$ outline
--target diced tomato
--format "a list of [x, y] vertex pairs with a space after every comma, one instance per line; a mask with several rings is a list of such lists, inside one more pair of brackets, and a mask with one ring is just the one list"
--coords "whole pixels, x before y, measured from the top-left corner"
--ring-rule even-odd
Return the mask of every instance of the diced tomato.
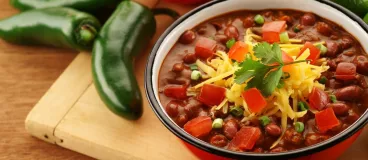
[[266, 100], [261, 93], [257, 88], [252, 88], [248, 90], [243, 92], [242, 95], [243, 98], [247, 104], [250, 111], [254, 113], [257, 113], [263, 110], [263, 108], [265, 108], [267, 104]]
[[286, 21], [271, 21], [273, 22], [268, 22], [264, 24], [262, 28], [263, 40], [270, 43], [279, 42], [280, 40], [280, 33], [284, 32], [286, 28]]
[[327, 93], [322, 90], [318, 88], [314, 87], [310, 95], [309, 96], [309, 102], [310, 106], [314, 108], [315, 109], [320, 110], [318, 111], [325, 109], [327, 105], [330, 101], [330, 99]]
[[235, 136], [232, 140], [229, 145], [229, 149], [235, 150], [239, 150], [244, 151], [253, 149], [254, 146], [258, 139], [260, 138], [261, 134], [261, 130], [257, 127], [243, 127], [237, 132]]
[[339, 121], [336, 116], [332, 108], [328, 108], [315, 114], [315, 119], [317, 127], [318, 127], [319, 131], [323, 133], [332, 128], [338, 126], [340, 122]]
[[240, 62], [244, 61], [245, 57], [245, 56], [248, 52], [248, 45], [246, 43], [239, 41], [235, 43], [233, 47], [232, 46], [228, 54], [230, 58], [239, 62]]
[[183, 85], [169, 85], [164, 88], [164, 94], [165, 96], [177, 99], [186, 99], [187, 97], [187, 87]]
[[294, 60], [291, 56], [286, 53], [287, 52], [282, 51], [282, 59], [284, 63], [289, 63], [294, 61]]
[[201, 89], [199, 96], [198, 95], [198, 100], [205, 104], [209, 106], [219, 105], [223, 100], [225, 97], [226, 90], [225, 88], [210, 84], [205, 84]]
[[196, 43], [195, 50], [195, 55], [200, 58], [202, 59], [206, 59], [210, 57], [214, 54], [214, 50], [216, 46], [216, 41], [209, 38], [201, 37], [200, 37]]
[[[286, 53], [287, 52], [282, 51], [282, 59], [284, 63], [290, 63], [294, 61], [294, 59]], [[292, 66], [288, 65], [286, 66], [284, 66], [282, 70], [285, 72], [286, 72], [290, 71]]]
[[314, 64], [317, 59], [319, 59], [321, 51], [310, 42], [306, 42], [304, 45], [304, 46], [301, 50], [299, 54], [299, 56], [307, 49], [311, 50], [310, 51], [310, 55], [307, 58], [307, 60], [311, 60], [311, 64]]
[[356, 79], [356, 66], [352, 63], [344, 62], [342, 62], [338, 64], [335, 75], [336, 79], [345, 80], [351, 80]]
[[197, 117], [187, 122], [184, 126], [184, 130], [195, 137], [197, 137], [197, 138], [205, 136], [209, 134], [212, 129], [212, 121], [210, 117], [206, 116], [199, 116], [201, 117]]

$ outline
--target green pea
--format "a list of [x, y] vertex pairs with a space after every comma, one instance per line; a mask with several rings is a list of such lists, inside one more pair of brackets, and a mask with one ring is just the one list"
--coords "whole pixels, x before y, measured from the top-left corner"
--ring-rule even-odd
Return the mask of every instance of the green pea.
[[296, 122], [294, 128], [295, 126], [295, 130], [299, 133], [302, 133], [304, 130], [304, 124], [301, 122]]
[[242, 116], [244, 112], [244, 110], [238, 106], [234, 106], [236, 107], [232, 107], [230, 110], [230, 112], [233, 116], [238, 117]]
[[262, 16], [259, 14], [257, 14], [254, 18], [255, 23], [259, 24], [260, 25], [264, 24], [265, 20], [264, 20], [263, 16]]
[[271, 119], [267, 116], [263, 116], [259, 118], [260, 122], [262, 125], [263, 126], [264, 126], [268, 125], [271, 121]]
[[223, 119], [219, 118], [218, 118], [214, 120], [212, 124], [212, 128], [217, 129], [218, 129], [222, 128], [223, 124]]

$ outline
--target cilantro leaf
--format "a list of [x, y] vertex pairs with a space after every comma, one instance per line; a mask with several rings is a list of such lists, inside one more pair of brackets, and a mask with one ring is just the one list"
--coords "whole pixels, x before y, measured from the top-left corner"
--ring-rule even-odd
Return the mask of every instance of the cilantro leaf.
[[232, 47], [236, 42], [237, 41], [233, 38], [229, 40], [226, 42], [226, 45], [228, 49], [232, 48]]
[[264, 96], [268, 96], [272, 94], [272, 93], [276, 88], [278, 85], [283, 74], [282, 67], [278, 67], [276, 71], [272, 71], [267, 74], [263, 81], [263, 84], [259, 87], [261, 87], [260, 89], [262, 93]]
[[265, 42], [264, 42], [256, 45], [253, 50], [256, 57], [261, 59], [261, 62], [266, 65], [269, 65], [274, 63], [278, 63], [282, 65], [283, 65], [282, 54], [282, 52], [280, 46], [277, 44], [273, 44], [272, 46], [269, 44]]
[[246, 89], [255, 88], [259, 89], [265, 97], [266, 96], [268, 95], [264, 95], [263, 91], [262, 91], [264, 83], [263, 85], [263, 82], [266, 74], [269, 73], [272, 68], [273, 67], [268, 66], [264, 66], [264, 67], [258, 69], [256, 74], [247, 84]]
[[244, 82], [253, 77], [260, 74], [258, 73], [262, 70], [265, 70], [262, 68], [267, 68], [270, 66], [267, 66], [257, 61], [251, 60], [253, 59], [248, 58], [238, 66], [242, 68], [238, 70], [235, 73], [236, 77], [235, 78], [235, 83], [240, 84], [244, 83]]

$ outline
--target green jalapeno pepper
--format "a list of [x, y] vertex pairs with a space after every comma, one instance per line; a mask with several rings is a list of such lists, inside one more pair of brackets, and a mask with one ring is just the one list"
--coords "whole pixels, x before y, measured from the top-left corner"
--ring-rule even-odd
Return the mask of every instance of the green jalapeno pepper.
[[44, 8], [57, 7], [67, 7], [72, 8], [83, 11], [89, 12], [98, 10], [107, 6], [113, 6], [122, 1], [120, 0], [12, 0], [9, 2], [13, 5], [12, 6], [20, 10], [24, 11], [34, 9]]
[[91, 48], [97, 32], [100, 28], [100, 23], [95, 17], [89, 14], [68, 8], [47, 8], [43, 9], [30, 10], [0, 21], [0, 38], [11, 43], [29, 45], [45, 45], [64, 48], [68, 48], [80, 50], [87, 50]]
[[142, 97], [136, 80], [134, 75], [133, 66], [133, 58], [138, 56], [141, 52], [148, 44], [155, 33], [156, 29], [156, 22], [154, 16], [156, 14], [168, 14], [175, 18], [178, 14], [168, 9], [156, 9], [151, 11], [150, 9], [135, 2], [127, 0], [122, 2], [121, 2], [115, 11], [102, 28], [95, 41], [92, 56], [92, 66], [94, 83], [100, 97], [108, 108], [116, 114], [124, 118], [132, 120], [140, 118], [143, 112], [142, 101]]

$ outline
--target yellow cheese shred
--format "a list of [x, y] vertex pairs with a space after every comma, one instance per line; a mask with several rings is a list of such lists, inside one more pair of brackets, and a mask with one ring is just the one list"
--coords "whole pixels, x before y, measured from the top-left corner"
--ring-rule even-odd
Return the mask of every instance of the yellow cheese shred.
[[192, 88], [197, 89], [201, 87], [205, 84], [210, 84], [223, 79], [232, 75], [233, 73], [234, 75], [234, 71], [230, 71], [225, 73], [224, 73], [215, 77], [214, 77], [202, 82], [202, 83], [198, 84]]

